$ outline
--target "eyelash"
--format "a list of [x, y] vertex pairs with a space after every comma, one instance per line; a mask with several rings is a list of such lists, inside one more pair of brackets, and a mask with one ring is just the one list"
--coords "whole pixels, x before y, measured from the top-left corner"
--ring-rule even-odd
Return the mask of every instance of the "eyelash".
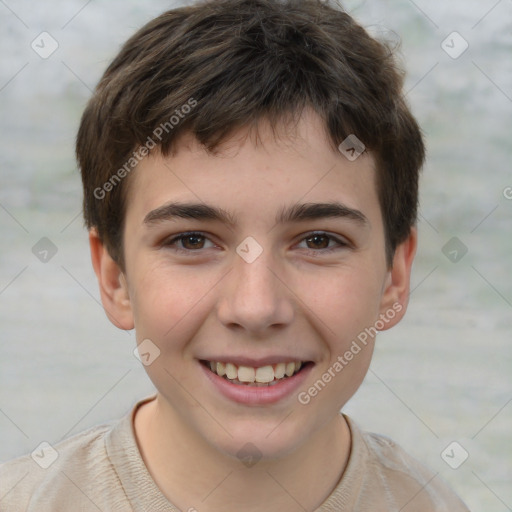
[[[320, 231], [315, 231], [308, 234], [301, 239], [301, 242], [317, 236], [325, 237], [332, 241], [336, 242], [339, 246], [330, 248], [318, 249], [307, 249], [305, 250], [311, 253], [330, 253], [337, 250], [343, 249], [350, 246], [350, 243], [328, 233]], [[201, 232], [185, 232], [187, 233], [182, 233], [174, 237], [163, 242], [162, 246], [171, 248], [172, 249], [179, 253], [199, 253], [203, 249], [185, 249], [176, 247], [177, 243], [189, 237], [200, 237], [209, 240], [207, 236]]]

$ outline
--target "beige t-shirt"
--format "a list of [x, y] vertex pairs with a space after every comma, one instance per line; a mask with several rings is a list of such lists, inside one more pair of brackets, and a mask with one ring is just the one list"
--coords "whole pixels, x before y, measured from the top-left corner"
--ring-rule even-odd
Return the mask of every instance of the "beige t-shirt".
[[[44, 470], [30, 455], [0, 465], [0, 512], [80, 512], [91, 511], [116, 512], [180, 512], [163, 495], [148, 472], [137, 446], [133, 428], [133, 418], [138, 407], [153, 397], [137, 403], [131, 413], [120, 420], [91, 428], [54, 446], [59, 457]], [[468, 512], [467, 506], [437, 477], [386, 437], [361, 431], [351, 419], [346, 417], [351, 433], [351, 451], [346, 469], [337, 486], [316, 512], [399, 512]], [[51, 448], [42, 448], [33, 455], [43, 465], [47, 465], [55, 455]]]

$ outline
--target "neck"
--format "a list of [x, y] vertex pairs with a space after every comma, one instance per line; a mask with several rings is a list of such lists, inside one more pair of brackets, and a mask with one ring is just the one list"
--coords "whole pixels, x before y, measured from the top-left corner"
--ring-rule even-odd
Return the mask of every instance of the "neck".
[[339, 481], [347, 463], [350, 450], [350, 431], [343, 416], [338, 414], [319, 429], [294, 451], [284, 457], [269, 460], [262, 459], [252, 466], [245, 467], [232, 457], [221, 453], [196, 435], [162, 404], [163, 400], [158, 396], [156, 400], [143, 405], [137, 412], [134, 422], [135, 433], [143, 459], [152, 477], [166, 498], [181, 510], [208, 512], [222, 510], [226, 512], [236, 511], [299, 512], [316, 509], [328, 497]]

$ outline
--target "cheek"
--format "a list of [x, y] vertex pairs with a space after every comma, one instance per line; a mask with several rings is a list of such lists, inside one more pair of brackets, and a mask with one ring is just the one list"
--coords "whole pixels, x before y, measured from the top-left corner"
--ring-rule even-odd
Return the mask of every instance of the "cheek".
[[344, 350], [344, 346], [368, 326], [372, 325], [378, 317], [380, 301], [380, 282], [377, 276], [368, 268], [362, 269], [352, 267], [339, 269], [338, 271], [327, 272], [322, 276], [305, 275], [301, 278], [304, 302], [316, 315], [323, 325], [330, 342], [331, 349], [339, 351]]
[[189, 343], [194, 337], [208, 315], [208, 308], [212, 306], [208, 302], [208, 290], [212, 289], [217, 280], [204, 276], [191, 268], [170, 269], [158, 263], [139, 267], [144, 269], [132, 283], [137, 291], [132, 302], [134, 313], [137, 344], [148, 338], [159, 348], [158, 356], [144, 368], [156, 388], [165, 395], [167, 400], [177, 410], [195, 410], [199, 405], [188, 392], [182, 390], [194, 389], [195, 383], [188, 374], [189, 364], [193, 358], [188, 352]]
[[166, 351], [179, 349], [185, 342], [193, 336], [194, 327], [200, 325], [206, 314], [203, 310], [208, 298], [208, 293], [213, 290], [215, 283], [219, 280], [206, 273], [201, 274], [198, 269], [191, 266], [172, 269], [161, 264], [156, 263], [143, 266], [144, 270], [137, 275], [133, 287], [136, 291], [133, 296], [132, 303], [135, 320], [135, 328], [139, 342], [146, 337], [153, 340]]
[[298, 399], [299, 403], [311, 408], [318, 419], [323, 421], [330, 419], [333, 411], [339, 411], [355, 393], [364, 379], [371, 361], [374, 345], [374, 339], [369, 328], [374, 325], [379, 313], [380, 289], [376, 284], [376, 276], [369, 270], [366, 274], [357, 272], [352, 267], [322, 280], [311, 280], [308, 287], [311, 292], [305, 302], [316, 318], [316, 325], [324, 344], [324, 356], [319, 363], [314, 379], [309, 383], [310, 387], [302, 389]]

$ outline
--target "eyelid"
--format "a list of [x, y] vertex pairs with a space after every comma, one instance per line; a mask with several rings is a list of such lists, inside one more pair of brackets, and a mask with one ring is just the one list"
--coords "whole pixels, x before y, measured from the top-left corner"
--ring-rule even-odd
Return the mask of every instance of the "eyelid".
[[211, 237], [206, 233], [198, 231], [189, 231], [176, 234], [166, 238], [161, 242], [160, 247], [169, 247], [176, 251], [176, 252], [189, 253], [189, 254], [202, 252], [205, 249], [199, 249], [195, 250], [189, 249], [184, 249], [177, 246], [180, 241], [190, 236], [195, 236], [202, 237], [206, 240], [210, 241], [212, 244], [217, 245], [211, 239]]
[[[318, 235], [327, 237], [331, 241], [333, 241], [338, 245], [333, 247], [320, 249], [311, 249], [305, 248], [304, 251], [318, 255], [319, 255], [354, 246], [351, 242], [343, 236], [335, 235], [325, 231], [316, 230], [300, 235], [299, 244], [314, 236]], [[197, 231], [189, 231], [176, 234], [166, 238], [163, 241], [160, 245], [163, 247], [170, 247], [177, 252], [191, 254], [195, 253], [199, 254], [207, 249], [211, 249], [212, 247], [196, 249], [184, 249], [177, 246], [180, 241], [190, 236], [196, 236], [201, 237], [215, 245], [216, 245], [208, 233]]]
[[319, 254], [323, 254], [343, 249], [349, 247], [353, 247], [353, 245], [347, 238], [340, 235], [335, 235], [325, 231], [316, 230], [311, 232], [301, 235], [300, 243], [316, 235], [324, 236], [337, 243], [337, 246], [328, 248], [315, 250], [316, 249], [304, 249], [311, 253]]

